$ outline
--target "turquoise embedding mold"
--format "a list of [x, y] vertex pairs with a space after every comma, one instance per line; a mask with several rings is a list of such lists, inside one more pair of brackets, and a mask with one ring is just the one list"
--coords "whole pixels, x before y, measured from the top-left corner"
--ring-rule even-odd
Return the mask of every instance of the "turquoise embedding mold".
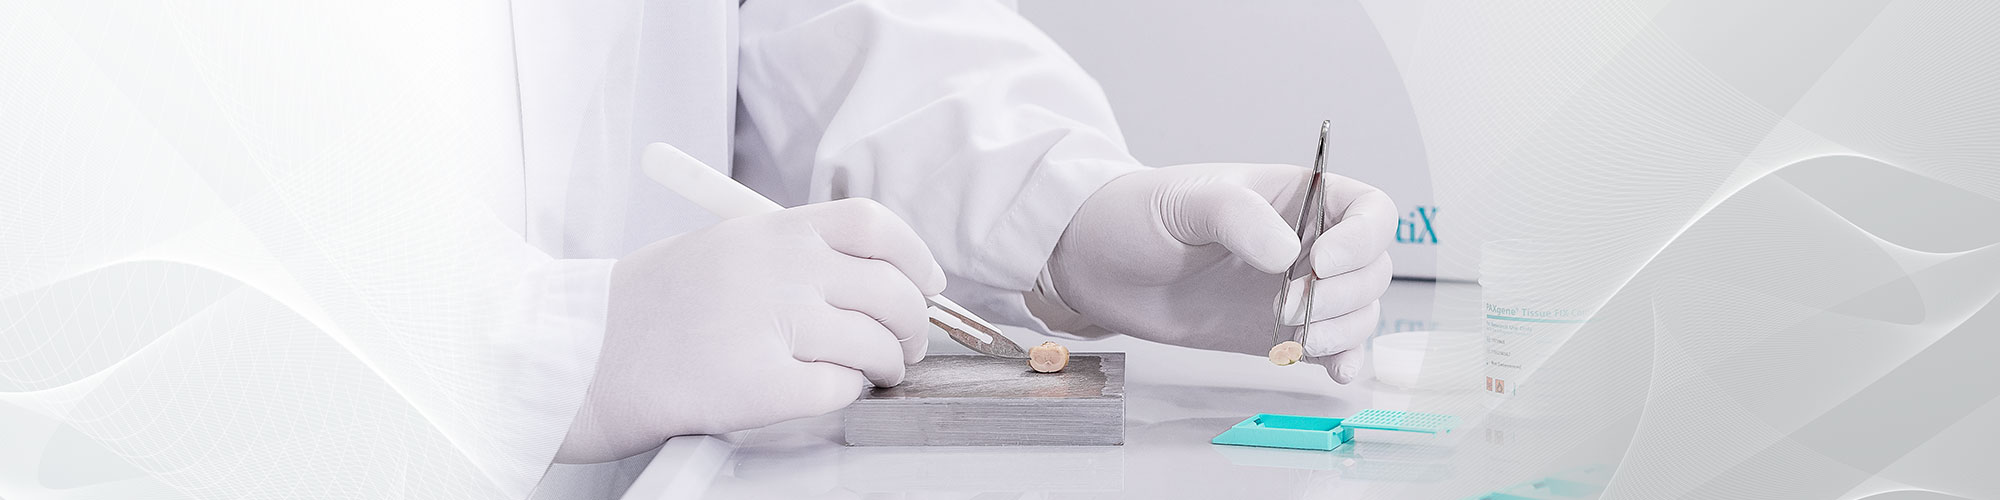
[[1330, 451], [1352, 439], [1352, 430], [1340, 426], [1343, 419], [1337, 418], [1265, 414], [1258, 414], [1235, 425], [1210, 441], [1217, 444]]
[[1449, 433], [1458, 423], [1457, 416], [1372, 409], [1365, 410], [1345, 419], [1339, 418], [1265, 414], [1258, 414], [1235, 425], [1210, 441], [1219, 444], [1329, 451], [1353, 439], [1353, 429], [1364, 429], [1429, 433]]

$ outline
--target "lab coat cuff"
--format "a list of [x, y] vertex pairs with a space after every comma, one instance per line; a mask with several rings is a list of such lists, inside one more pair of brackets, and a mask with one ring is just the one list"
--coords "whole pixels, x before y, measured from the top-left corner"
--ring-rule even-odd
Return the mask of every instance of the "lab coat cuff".
[[1030, 311], [1022, 292], [1030, 293], [1067, 225], [1086, 200], [1100, 188], [1117, 177], [1144, 169], [1142, 165], [1127, 161], [1091, 159], [1050, 162], [1043, 164], [1034, 175], [1018, 200], [1011, 206], [980, 247], [984, 250], [974, 259], [969, 278], [1015, 293], [976, 295], [993, 298], [996, 303], [984, 304], [986, 309], [995, 313], [996, 320], [1031, 328], [1043, 333], [1049, 333], [1048, 325]]
[[514, 413], [509, 418], [525, 423], [520, 443], [525, 461], [534, 468], [519, 484], [501, 484], [511, 498], [526, 498], [547, 471], [585, 399], [596, 369], [605, 330], [611, 270], [615, 259], [565, 259], [551, 261], [528, 273], [521, 282], [517, 319], [496, 343], [508, 369], [501, 372], [496, 384], [499, 400]]
[[1022, 294], [1027, 309], [1044, 328], [1038, 330], [1045, 334], [1075, 340], [1090, 340], [1109, 336], [1113, 333], [1092, 323], [1082, 315], [1066, 304], [1058, 293], [1049, 270], [1046, 265], [1034, 285], [1034, 289]]

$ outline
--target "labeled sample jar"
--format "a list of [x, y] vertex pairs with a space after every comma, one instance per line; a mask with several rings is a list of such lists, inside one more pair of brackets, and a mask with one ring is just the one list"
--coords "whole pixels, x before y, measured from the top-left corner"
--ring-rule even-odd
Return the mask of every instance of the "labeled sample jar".
[[1482, 245], [1479, 283], [1484, 304], [1485, 364], [1481, 389], [1491, 396], [1488, 403], [1496, 405], [1519, 394], [1542, 363], [1589, 319], [1591, 312], [1577, 292], [1574, 280], [1565, 270], [1559, 247], [1530, 240], [1494, 240]]

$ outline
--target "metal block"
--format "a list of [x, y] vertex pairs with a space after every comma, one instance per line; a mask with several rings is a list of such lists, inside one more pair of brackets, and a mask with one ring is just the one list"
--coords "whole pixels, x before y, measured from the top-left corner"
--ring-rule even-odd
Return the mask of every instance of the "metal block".
[[933, 355], [910, 367], [904, 382], [896, 387], [872, 389], [844, 411], [845, 441], [854, 446], [1083, 446], [1122, 445], [1125, 424], [1124, 361], [1123, 353], [1075, 353], [1066, 369], [1057, 373], [1036, 373], [1021, 360], [972, 355]]

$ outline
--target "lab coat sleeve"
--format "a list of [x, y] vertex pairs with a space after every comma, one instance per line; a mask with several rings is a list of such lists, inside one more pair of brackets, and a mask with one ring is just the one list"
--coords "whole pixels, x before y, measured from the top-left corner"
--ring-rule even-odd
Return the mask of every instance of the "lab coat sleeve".
[[500, 475], [502, 488], [512, 498], [525, 498], [546, 473], [583, 402], [596, 369], [605, 328], [610, 274], [614, 259], [556, 259], [534, 268], [526, 274], [514, 296], [519, 300], [512, 319], [493, 339], [499, 364], [508, 368], [493, 385], [500, 410], [517, 416], [518, 427], [510, 433], [518, 436], [516, 461], [488, 467], [516, 469]]
[[1048, 331], [1023, 303], [1066, 225], [1087, 197], [1114, 177], [1143, 168], [1129, 153], [1100, 86], [1048, 37], [1008, 7], [992, 0], [749, 2], [741, 11], [737, 178], [789, 205], [850, 197], [874, 198], [900, 215], [920, 233], [951, 278], [947, 294], [989, 319]]

